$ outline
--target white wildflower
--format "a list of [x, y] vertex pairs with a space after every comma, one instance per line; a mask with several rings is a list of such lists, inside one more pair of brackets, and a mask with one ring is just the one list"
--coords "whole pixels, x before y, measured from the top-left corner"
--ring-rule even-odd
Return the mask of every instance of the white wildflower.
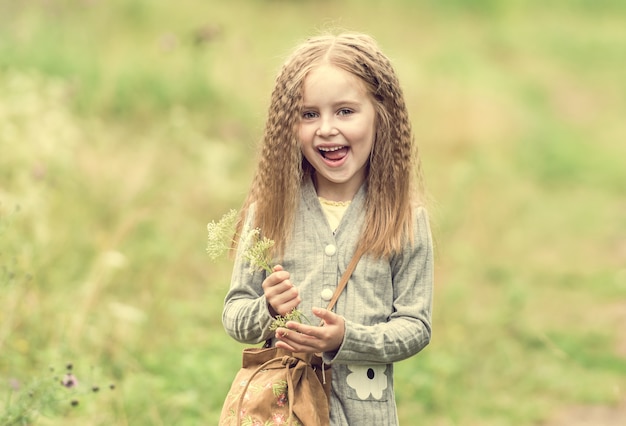
[[[242, 257], [250, 263], [250, 273], [254, 273], [255, 270], [260, 269], [264, 270], [269, 274], [273, 273], [272, 266], [272, 248], [276, 242], [266, 237], [262, 236], [260, 228], [252, 228], [246, 225], [239, 236], [235, 235], [235, 224], [237, 217], [237, 211], [231, 210], [217, 222], [212, 221], [207, 225], [208, 237], [207, 252], [212, 260], [216, 260], [232, 247], [233, 239], [239, 237], [239, 245], [242, 249]], [[279, 327], [284, 327], [287, 321], [295, 321], [302, 322], [303, 319], [310, 323], [306, 317], [299, 310], [295, 309], [284, 316], [277, 316], [269, 329], [275, 330]]]
[[215, 260], [223, 255], [228, 250], [231, 248], [232, 240], [234, 232], [235, 224], [237, 217], [237, 210], [232, 209], [222, 217], [219, 222], [213, 221], [207, 224], [208, 238], [206, 251], [211, 259]]

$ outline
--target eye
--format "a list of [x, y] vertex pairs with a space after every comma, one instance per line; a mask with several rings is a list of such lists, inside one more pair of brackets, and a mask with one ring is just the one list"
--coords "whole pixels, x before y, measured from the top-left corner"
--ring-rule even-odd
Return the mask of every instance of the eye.
[[319, 115], [315, 112], [311, 111], [306, 111], [302, 113], [302, 118], [306, 120], [308, 120], [316, 118]]
[[347, 108], [343, 108], [339, 110], [337, 114], [341, 116], [346, 116], [354, 113], [355, 112], [351, 109]]

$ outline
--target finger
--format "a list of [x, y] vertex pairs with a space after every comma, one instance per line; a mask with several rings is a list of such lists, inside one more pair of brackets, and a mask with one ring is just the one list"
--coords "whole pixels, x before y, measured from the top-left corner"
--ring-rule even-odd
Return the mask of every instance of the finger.
[[266, 297], [271, 299], [274, 304], [278, 305], [287, 304], [292, 305], [292, 309], [300, 303], [299, 291], [295, 288], [288, 288], [284, 291], [276, 291], [278, 292], [269, 291], [266, 293]]
[[283, 341], [279, 340], [278, 340], [275, 345], [277, 348], [281, 348], [292, 352], [297, 352], [297, 350], [295, 348], [288, 344]]
[[291, 331], [291, 333], [297, 333], [294, 331], [284, 327], [280, 327], [276, 329], [276, 337], [279, 339], [284, 340], [289, 339], [289, 335]]
[[278, 289], [276, 289], [277, 285], [278, 285], [284, 282], [284, 280], [279, 277], [278, 278], [274, 272], [273, 274], [267, 277], [262, 283], [262, 287], [265, 293], [270, 292], [274, 292]]
[[[276, 346], [283, 347], [290, 350], [300, 352], [304, 352], [319, 351], [315, 342], [311, 337], [291, 329], [281, 327], [276, 330], [277, 343]], [[278, 345], [279, 341], [282, 345]]]
[[[312, 339], [318, 339], [321, 337], [320, 328], [315, 326], [311, 326], [296, 322], [290, 321], [285, 324], [287, 329], [298, 334], [292, 339], [298, 343], [305, 344]], [[290, 337], [292, 335], [288, 334]]]
[[272, 286], [287, 282], [290, 283], [289, 279], [291, 277], [290, 276], [289, 272], [283, 270], [279, 270], [274, 272], [265, 279], [266, 282]]
[[[275, 295], [279, 295], [286, 292], [290, 291], [295, 288], [295, 287], [288, 278], [289, 278], [288, 273], [284, 272], [280, 272], [280, 274], [288, 274], [282, 277], [277, 277], [278, 274], [273, 274], [264, 281], [262, 285], [265, 294], [270, 297]], [[277, 280], [281, 278], [285, 279], [281, 281]]]
[[271, 286], [264, 289], [266, 295], [271, 297], [272, 296], [279, 296], [283, 295], [292, 297], [297, 293], [297, 289], [291, 284], [289, 280], [287, 280], [280, 283]]
[[326, 309], [314, 307], [312, 310], [313, 314], [317, 317], [321, 319], [323, 324], [333, 324], [337, 323], [337, 314], [334, 313]]
[[276, 310], [280, 315], [284, 316], [291, 312], [294, 309], [301, 303], [301, 300], [299, 296], [296, 297], [286, 302], [279, 304], [278, 305]]
[[273, 269], [274, 272], [283, 271], [283, 269], [282, 265], [278, 264], [274, 266]]
[[298, 334], [295, 330], [291, 330], [283, 327], [279, 327], [276, 331], [276, 338], [278, 339], [277, 343], [281, 342], [285, 345], [289, 345], [292, 351], [297, 342], [296, 339]]

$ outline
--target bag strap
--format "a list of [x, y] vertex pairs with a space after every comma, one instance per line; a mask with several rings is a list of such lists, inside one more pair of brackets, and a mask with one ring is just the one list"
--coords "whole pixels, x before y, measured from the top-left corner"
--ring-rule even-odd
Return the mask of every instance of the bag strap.
[[352, 258], [341, 278], [339, 283], [326, 309], [330, 311], [333, 309], [340, 295], [345, 288], [364, 251], [358, 248]]
[[295, 400], [294, 395], [292, 374], [291, 374], [290, 369], [295, 367], [301, 360], [295, 357], [286, 355], [284, 356], [271, 359], [261, 365], [253, 371], [251, 375], [247, 380], [238, 398], [237, 407], [237, 420], [236, 424], [238, 425], [242, 424], [241, 422], [242, 408], [246, 393], [252, 381], [257, 374], [263, 371], [272, 364], [278, 363], [285, 367], [286, 373], [288, 397], [287, 396], [289, 415], [288, 420], [293, 420], [293, 403]]

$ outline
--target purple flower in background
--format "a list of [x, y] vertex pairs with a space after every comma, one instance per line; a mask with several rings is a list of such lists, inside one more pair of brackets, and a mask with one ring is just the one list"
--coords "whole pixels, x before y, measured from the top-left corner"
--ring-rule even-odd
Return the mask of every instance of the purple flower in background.
[[68, 388], [72, 388], [78, 385], [78, 381], [76, 377], [72, 374], [70, 373], [66, 373], [61, 382], [62, 385]]

